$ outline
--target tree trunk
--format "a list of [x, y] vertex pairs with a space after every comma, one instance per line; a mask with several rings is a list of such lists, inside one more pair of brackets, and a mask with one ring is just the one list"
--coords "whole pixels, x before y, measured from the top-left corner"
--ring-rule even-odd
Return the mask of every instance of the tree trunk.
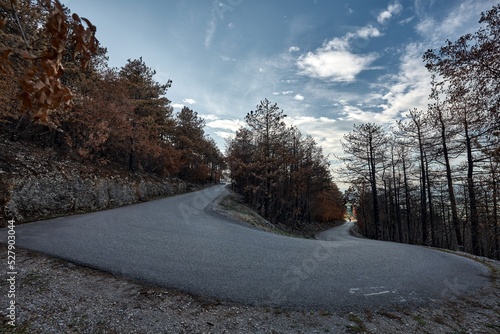
[[398, 185], [396, 185], [396, 179], [394, 178], [395, 199], [396, 217], [398, 233], [398, 242], [403, 243], [402, 226], [401, 212], [400, 205], [400, 186], [401, 188], [400, 181], [400, 176], [398, 179]]
[[427, 188], [427, 192], [429, 211], [430, 230], [431, 234], [431, 246], [435, 246], [435, 233], [434, 218], [433, 209], [432, 196], [430, 178], [429, 173], [429, 169], [427, 156], [424, 152], [424, 156], [426, 168]]
[[500, 248], [499, 241], [500, 237], [498, 227], [498, 205], [497, 203], [498, 199], [497, 186], [495, 181], [494, 180], [493, 187], [493, 227], [494, 231], [493, 236], [494, 234], [494, 245], [496, 257], [497, 260], [500, 260]]
[[466, 140], [467, 156], [468, 169], [467, 170], [467, 181], [469, 201], [470, 213], [471, 235], [472, 246], [472, 250], [473, 254], [477, 255], [481, 255], [479, 240], [479, 221], [475, 189], [474, 178], [473, 180], [474, 172], [474, 162], [472, 154], [472, 140], [469, 135], [467, 125], [465, 131]]
[[421, 175], [420, 200], [421, 198], [420, 207], [420, 219], [422, 231], [422, 244], [426, 244], [428, 235], [427, 222], [427, 206], [426, 183], [426, 173], [425, 169], [424, 158], [423, 147], [422, 147], [420, 135], [419, 136], [420, 155], [421, 171]]
[[410, 196], [406, 164], [406, 160], [404, 157], [402, 158], [403, 168], [404, 185], [405, 191], [405, 196], [406, 214], [408, 239], [408, 243], [411, 244], [413, 243], [412, 233], [411, 214], [411, 209]]
[[375, 239], [380, 239], [380, 212], [378, 199], [378, 195], [376, 179], [375, 163], [374, 150], [372, 140], [370, 136], [369, 145], [369, 149], [371, 169], [371, 181], [370, 179], [371, 184], [374, 219], [375, 231]]
[[463, 247], [463, 243], [458, 216], [457, 205], [453, 185], [453, 181], [451, 168], [446, 137], [446, 130], [444, 121], [440, 110], [438, 116], [441, 127], [441, 138], [443, 151], [443, 155], [445, 162], [446, 174], [448, 190], [448, 194], [451, 208], [452, 221], [452, 225], [454, 229], [455, 234], [458, 248]]

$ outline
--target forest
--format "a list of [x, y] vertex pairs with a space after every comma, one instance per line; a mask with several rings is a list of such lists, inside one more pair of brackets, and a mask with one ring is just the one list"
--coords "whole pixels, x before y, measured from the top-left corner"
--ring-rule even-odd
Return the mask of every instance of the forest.
[[358, 223], [363, 234], [371, 238], [466, 251], [474, 254], [500, 259], [499, 226], [500, 125], [499, 118], [500, 96], [500, 4], [480, 16], [481, 27], [477, 32], [464, 35], [454, 42], [450, 41], [437, 50], [428, 50], [423, 56], [423, 61], [432, 77], [427, 110], [410, 109], [405, 118], [390, 129], [371, 123], [355, 125], [353, 130], [342, 139], [344, 156], [338, 158], [345, 164], [340, 174], [352, 184], [345, 195], [347, 201], [357, 213]]
[[178, 177], [189, 182], [202, 183], [219, 181], [225, 165], [223, 156], [213, 140], [204, 134], [205, 121], [193, 110], [186, 107], [176, 114], [165, 95], [173, 82], [161, 83], [154, 81], [155, 71], [148, 67], [142, 59], [131, 59], [121, 68], [108, 67], [107, 51], [95, 37], [96, 28], [89, 20], [72, 13], [57, 1], [12, 1], [0, 2], [0, 17], [4, 19], [0, 23], [0, 125], [2, 132], [9, 135], [10, 140], [26, 140], [44, 146], [54, 147], [76, 159], [99, 165], [110, 165], [133, 172], [148, 173], [163, 177]]
[[286, 116], [277, 104], [265, 99], [245, 116], [246, 126], [238, 130], [235, 138], [228, 143], [227, 158], [233, 189], [244, 195], [247, 202], [273, 223], [279, 223], [295, 228], [313, 222], [333, 222], [342, 220], [345, 212], [345, 206], [342, 194], [332, 179], [329, 162], [311, 136], [303, 136], [295, 126], [287, 127], [284, 121]]

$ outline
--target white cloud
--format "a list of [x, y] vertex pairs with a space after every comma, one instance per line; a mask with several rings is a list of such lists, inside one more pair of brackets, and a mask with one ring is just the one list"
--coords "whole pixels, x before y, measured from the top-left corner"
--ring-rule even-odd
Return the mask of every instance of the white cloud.
[[397, 15], [398, 14], [402, 11], [403, 7], [400, 3], [396, 1], [388, 6], [388, 11], [392, 13], [393, 15]]
[[310, 52], [305, 55], [300, 57], [297, 64], [301, 70], [300, 74], [323, 79], [329, 79], [336, 82], [351, 82], [355, 80], [356, 75], [365, 69], [377, 58], [375, 54], [361, 55], [353, 54], [346, 50], [332, 50], [330, 51], [322, 51], [315, 53]]
[[215, 135], [216, 134], [220, 137], [224, 139], [234, 138], [235, 134], [234, 132], [220, 131], [215, 131]]
[[188, 99], [183, 99], [183, 101], [184, 103], [192, 105], [192, 104], [196, 104], [196, 101], [194, 99], [186, 98]]
[[382, 11], [377, 17], [377, 21], [381, 24], [384, 24], [394, 16], [399, 14], [402, 11], [403, 7], [399, 2], [395, 2], [391, 4], [390, 3], [386, 10]]
[[296, 46], [293, 46], [289, 48], [289, 52], [296, 52], [300, 51], [300, 48]]
[[388, 11], [384, 11], [378, 15], [377, 20], [380, 24], [386, 23], [384, 22], [388, 20], [392, 17], [392, 14]]
[[293, 91], [289, 90], [290, 91], [284, 91], [280, 94], [285, 95], [289, 95], [293, 94]]
[[[316, 126], [319, 124], [327, 126], [337, 122], [335, 119], [324, 117], [301, 116], [300, 116], [291, 119], [291, 123], [296, 126], [300, 129], [302, 126], [307, 127], [307, 126], [312, 124], [316, 124]], [[321, 133], [322, 136], [325, 133]]]
[[220, 118], [216, 115], [212, 114], [200, 114], [199, 116], [205, 120], [206, 121], [212, 121], [217, 120]]
[[325, 43], [314, 52], [309, 52], [299, 57], [297, 61], [297, 65], [300, 70], [299, 74], [306, 75], [315, 78], [325, 79], [336, 82], [352, 82], [360, 72], [367, 69], [378, 56], [374, 53], [368, 54], [355, 54], [350, 51], [350, 44], [354, 38], [368, 39], [374, 37], [379, 37], [383, 35], [379, 30], [371, 25], [368, 25], [353, 32], [348, 33], [341, 38], [336, 37]]
[[170, 105], [174, 108], [177, 109], [181, 109], [187, 105], [187, 104], [192, 105], [192, 104], [196, 104], [196, 101], [193, 99], [187, 98], [189, 99], [183, 99], [182, 102], [184, 103], [177, 103]]
[[304, 99], [304, 96], [303, 96], [299, 94], [298, 94], [294, 96], [294, 100], [301, 101], [305, 100]]
[[240, 120], [228, 119], [219, 119], [217, 120], [211, 121], [206, 123], [206, 126], [210, 128], [229, 130], [235, 132], [246, 123]]
[[362, 28], [357, 31], [356, 34], [359, 37], [365, 39], [367, 39], [371, 37], [378, 37], [382, 36], [382, 33], [376, 28], [371, 25], [369, 25], [367, 26]]

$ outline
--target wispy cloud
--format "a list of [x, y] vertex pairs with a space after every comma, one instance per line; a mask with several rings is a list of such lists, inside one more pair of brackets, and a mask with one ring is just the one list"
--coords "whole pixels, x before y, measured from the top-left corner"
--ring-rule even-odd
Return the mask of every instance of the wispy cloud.
[[234, 62], [237, 60], [234, 58], [232, 58], [228, 56], [222, 55], [220, 56], [223, 61], [228, 62]]
[[430, 82], [431, 78], [429, 73], [422, 62], [422, 56], [425, 51], [425, 46], [420, 43], [409, 43], [406, 47], [400, 59], [399, 71], [395, 74], [380, 78], [381, 83], [386, 87], [386, 92], [381, 98], [382, 103], [379, 107], [383, 110], [379, 117], [383, 120], [398, 119], [410, 109], [414, 108], [423, 109], [427, 109], [428, 100], [428, 96], [430, 92]]
[[194, 99], [188, 98], [187, 99], [183, 99], [183, 101], [184, 103], [192, 105], [192, 104], [196, 104], [196, 101]]
[[[458, 4], [451, 8], [449, 13], [443, 20], [437, 20], [433, 17], [424, 13], [422, 9], [420, 11], [420, 21], [416, 26], [417, 32], [423, 37], [435, 44], [440, 45], [444, 43], [446, 39], [453, 40], [457, 39], [464, 34], [473, 32], [478, 29], [479, 13], [485, 10], [486, 4], [490, 3], [490, 1], [467, 0]], [[434, 45], [429, 45], [429, 47], [434, 47]]]
[[296, 46], [293, 46], [289, 48], [289, 52], [291, 53], [300, 51], [300, 48]]
[[385, 92], [380, 99], [382, 102], [379, 107], [383, 110], [379, 117], [386, 119], [400, 117], [411, 108], [426, 109], [430, 90], [430, 75], [423, 63], [422, 56], [427, 49], [438, 47], [444, 44], [447, 39], [454, 40], [467, 33], [475, 31], [478, 27], [479, 13], [484, 10], [488, 1], [467, 0], [451, 8], [447, 16], [440, 20], [434, 18], [425, 11], [431, 11], [432, 2], [425, 4], [418, 0], [415, 3], [415, 9], [420, 21], [415, 26], [417, 31], [426, 41], [425, 45], [421, 42], [408, 43], [404, 48], [400, 59], [397, 73], [380, 78], [381, 85], [385, 87]]
[[407, 24], [413, 21], [415, 17], [416, 16], [413, 16], [409, 17], [405, 19], [399, 21], [398, 24], [403, 25]]
[[217, 17], [213, 11], [212, 12], [212, 16], [208, 24], [208, 26], [205, 33], [205, 37], [204, 44], [205, 48], [209, 49], [213, 39], [213, 38], [217, 28]]
[[304, 96], [303, 96], [299, 94], [298, 94], [294, 96], [294, 100], [301, 101], [305, 100], [304, 99]]

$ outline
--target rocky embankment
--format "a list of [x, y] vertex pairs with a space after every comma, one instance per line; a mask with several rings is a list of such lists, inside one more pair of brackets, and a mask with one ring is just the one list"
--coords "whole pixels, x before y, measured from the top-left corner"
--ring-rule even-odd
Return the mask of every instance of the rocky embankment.
[[186, 192], [187, 185], [179, 179], [163, 179], [147, 175], [137, 175], [103, 166], [98, 167], [89, 163], [73, 160], [51, 148], [43, 149], [29, 143], [11, 141], [4, 136], [0, 136], [0, 204], [0, 227], [6, 226], [8, 220], [14, 220], [19, 223], [77, 213], [99, 210]]

